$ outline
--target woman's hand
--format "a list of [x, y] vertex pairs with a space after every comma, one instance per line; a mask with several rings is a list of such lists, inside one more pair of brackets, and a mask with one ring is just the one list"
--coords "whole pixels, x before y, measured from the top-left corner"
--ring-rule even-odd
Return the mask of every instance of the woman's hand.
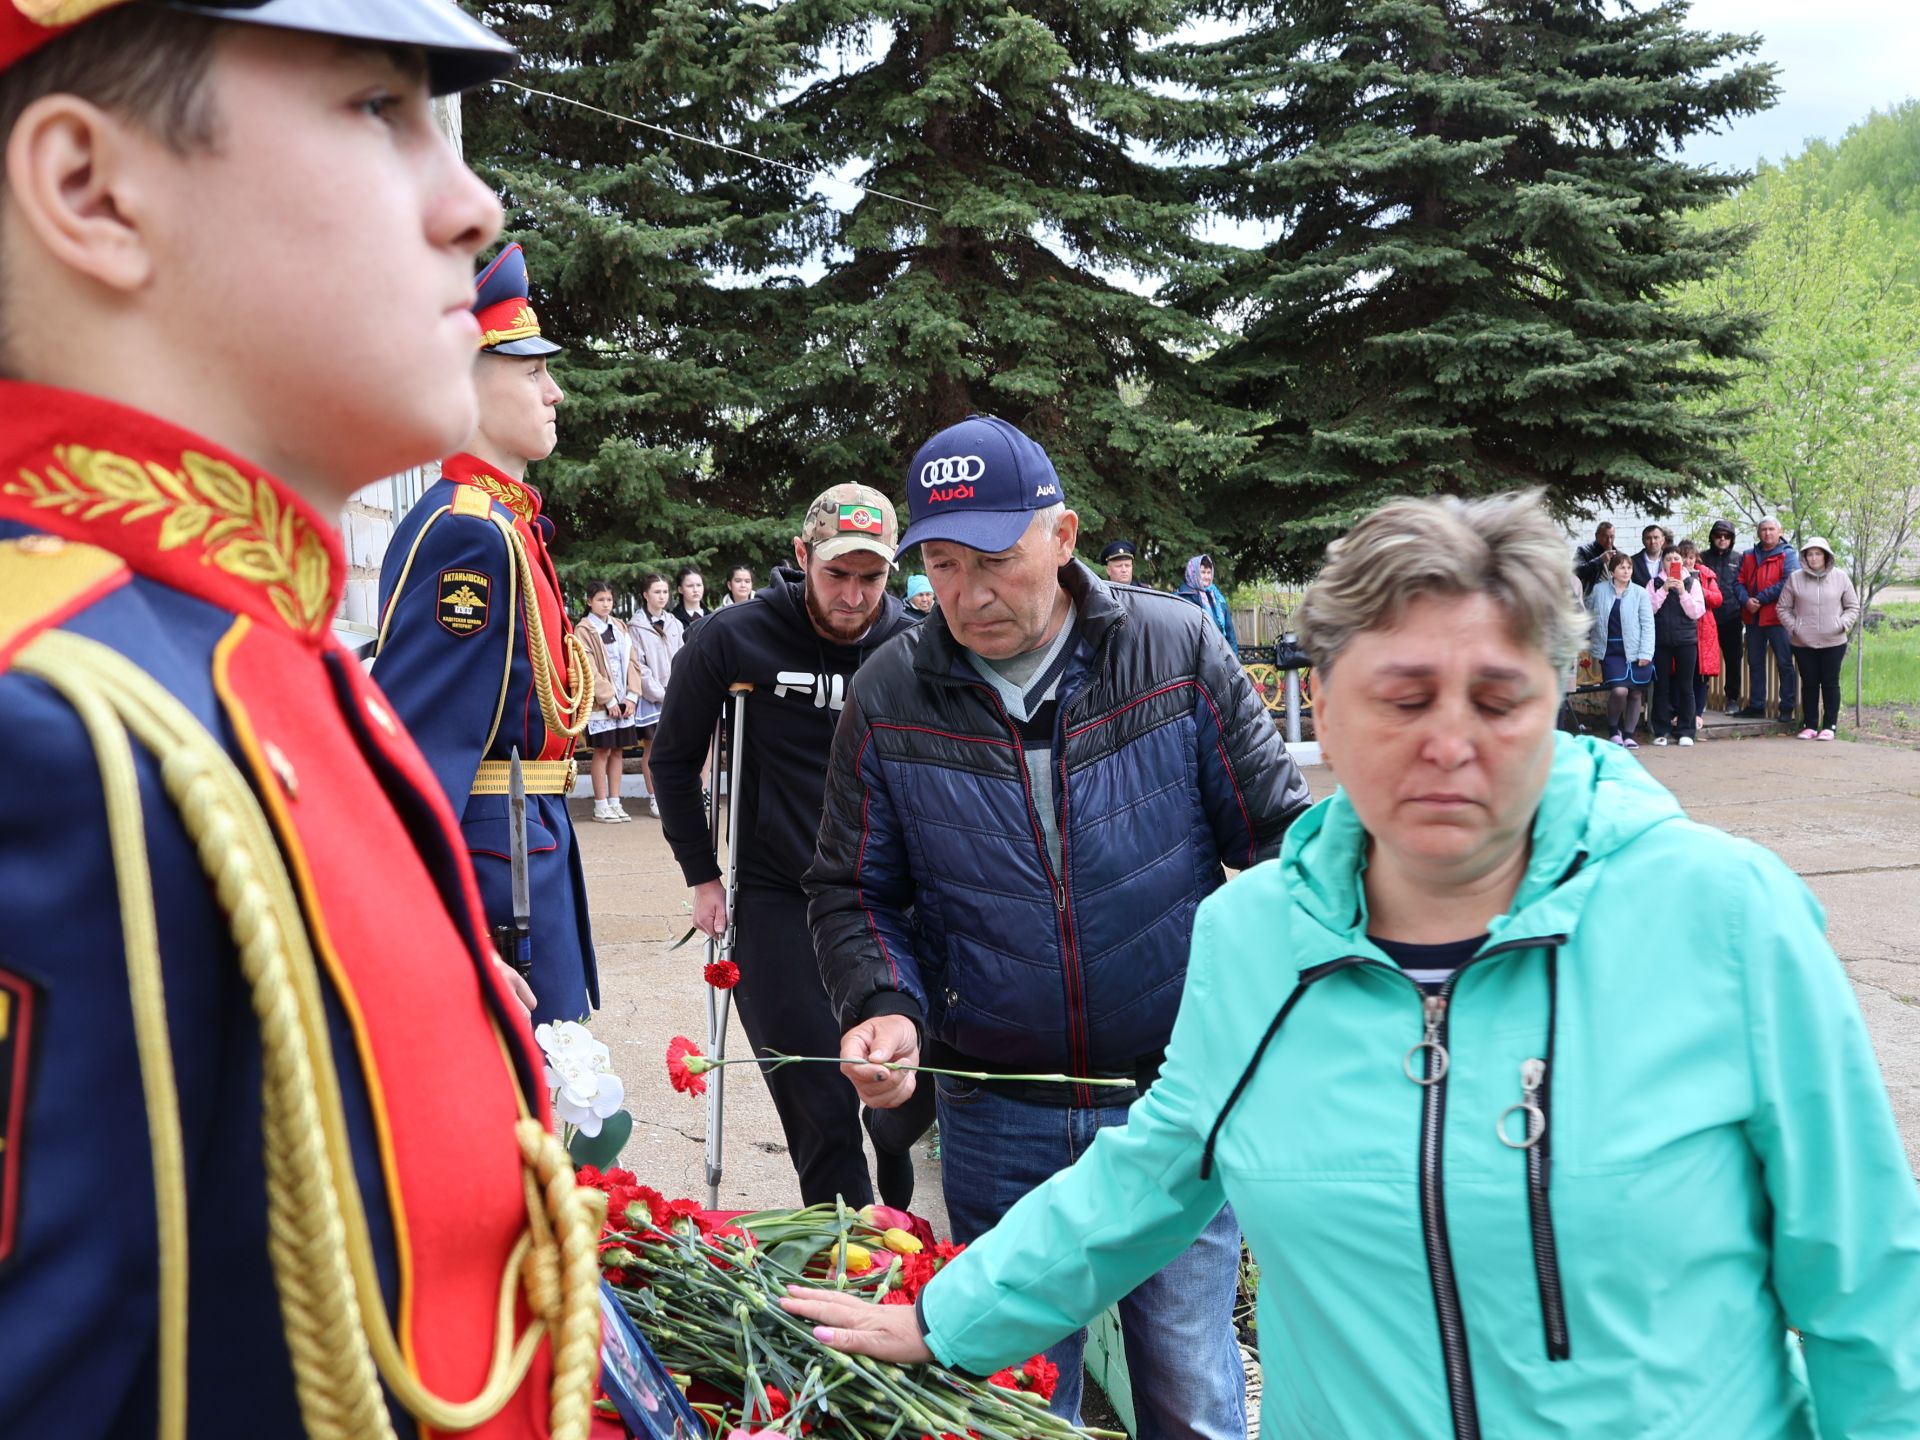
[[789, 1286], [781, 1304], [786, 1312], [814, 1322], [814, 1338], [837, 1350], [901, 1364], [927, 1364], [935, 1358], [926, 1344], [913, 1307], [880, 1305], [850, 1294]]

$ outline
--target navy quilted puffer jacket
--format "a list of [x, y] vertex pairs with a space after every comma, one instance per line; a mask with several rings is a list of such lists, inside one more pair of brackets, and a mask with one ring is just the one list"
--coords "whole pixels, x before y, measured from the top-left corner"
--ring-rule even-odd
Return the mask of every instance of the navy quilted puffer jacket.
[[1106, 584], [1077, 562], [1060, 573], [1080, 615], [1076, 651], [1064, 676], [1053, 744], [1056, 816], [1064, 844], [1057, 874], [1038, 825], [1018, 733], [995, 693], [968, 664], [941, 616], [887, 643], [857, 675], [835, 735], [818, 846], [807, 880], [816, 955], [844, 1029], [879, 1013], [910, 1015], [942, 1046], [994, 1069], [1133, 1076], [1164, 1049], [1181, 997], [1195, 907], [1224, 881], [1223, 865], [1241, 869], [1278, 853], [1286, 825], [1310, 803], [1306, 787], [1239, 665], [1201, 610], [1166, 594]]

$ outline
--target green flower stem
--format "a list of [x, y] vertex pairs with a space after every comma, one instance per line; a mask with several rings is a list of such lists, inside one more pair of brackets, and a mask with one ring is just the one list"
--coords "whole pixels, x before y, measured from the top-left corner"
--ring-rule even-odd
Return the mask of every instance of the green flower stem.
[[[741, 1391], [744, 1409], [765, 1400], [765, 1385], [777, 1382], [789, 1398], [795, 1419], [809, 1412], [833, 1419], [826, 1434], [873, 1440], [890, 1420], [894, 1437], [905, 1427], [925, 1435], [976, 1433], [984, 1440], [1125, 1440], [1118, 1434], [1077, 1429], [1026, 1398], [940, 1371], [901, 1368], [820, 1347], [809, 1323], [789, 1314], [777, 1303], [787, 1283], [816, 1284], [791, 1264], [772, 1262], [767, 1249], [647, 1227], [630, 1238], [635, 1262], [623, 1268], [645, 1278], [643, 1288], [617, 1290], [670, 1371], [708, 1375]], [[815, 1207], [808, 1236], [843, 1245], [855, 1232], [855, 1218], [841, 1205]], [[772, 1212], [772, 1223], [797, 1228], [804, 1212]], [[717, 1249], [730, 1268], [721, 1270], [712, 1263]]]
[[[1138, 1082], [1134, 1078], [1073, 1076], [1059, 1073], [1019, 1074], [960, 1070], [887, 1061], [862, 1060], [857, 1063], [897, 1072], [925, 1073], [981, 1082], [994, 1081], [1020, 1081], [1123, 1088], [1135, 1086]], [[716, 1060], [703, 1055], [686, 1055], [683, 1062], [691, 1075], [702, 1075], [712, 1070], [735, 1065], [765, 1065], [776, 1069], [794, 1063], [818, 1063], [838, 1066], [849, 1062], [841, 1057], [794, 1056], [771, 1050], [767, 1055]]]

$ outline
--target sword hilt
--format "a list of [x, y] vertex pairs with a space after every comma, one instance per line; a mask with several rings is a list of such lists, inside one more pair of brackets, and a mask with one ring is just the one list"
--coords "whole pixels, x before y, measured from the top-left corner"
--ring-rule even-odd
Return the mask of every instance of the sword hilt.
[[503, 960], [524, 979], [531, 980], [532, 964], [530, 929], [521, 925], [512, 923], [493, 927], [493, 938], [496, 949]]

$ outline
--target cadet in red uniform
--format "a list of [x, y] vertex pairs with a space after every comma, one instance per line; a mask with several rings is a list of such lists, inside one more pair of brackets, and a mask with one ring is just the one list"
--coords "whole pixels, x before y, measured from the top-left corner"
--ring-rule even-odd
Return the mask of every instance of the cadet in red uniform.
[[585, 883], [567, 802], [575, 777], [574, 749], [592, 711], [591, 668], [568, 621], [548, 547], [554, 524], [542, 514], [542, 496], [524, 480], [529, 463], [547, 456], [556, 444], [555, 411], [563, 397], [547, 370], [547, 358], [562, 348], [543, 336], [530, 300], [526, 263], [519, 245], [509, 245], [479, 275], [473, 308], [480, 330], [476, 377], [481, 417], [464, 450], [442, 461], [442, 477], [402, 519], [385, 559], [380, 580], [381, 636], [373, 670], [460, 815], [490, 925], [506, 929], [513, 920], [508, 789], [509, 758], [518, 751], [526, 791], [531, 975], [536, 1021], [586, 1018], [599, 997]]
[[493, 956], [454, 814], [389, 704], [329, 633], [346, 571], [333, 519], [354, 489], [454, 445], [473, 426], [471, 264], [499, 228], [499, 206], [436, 132], [428, 96], [501, 72], [512, 51], [444, 0], [259, 0], [240, 6], [0, 0], [0, 453], [0, 1338], [0, 1434], [9, 1437], [374, 1437], [423, 1433], [583, 1440], [597, 1361], [595, 1224], [554, 1137], [525, 1013]]

